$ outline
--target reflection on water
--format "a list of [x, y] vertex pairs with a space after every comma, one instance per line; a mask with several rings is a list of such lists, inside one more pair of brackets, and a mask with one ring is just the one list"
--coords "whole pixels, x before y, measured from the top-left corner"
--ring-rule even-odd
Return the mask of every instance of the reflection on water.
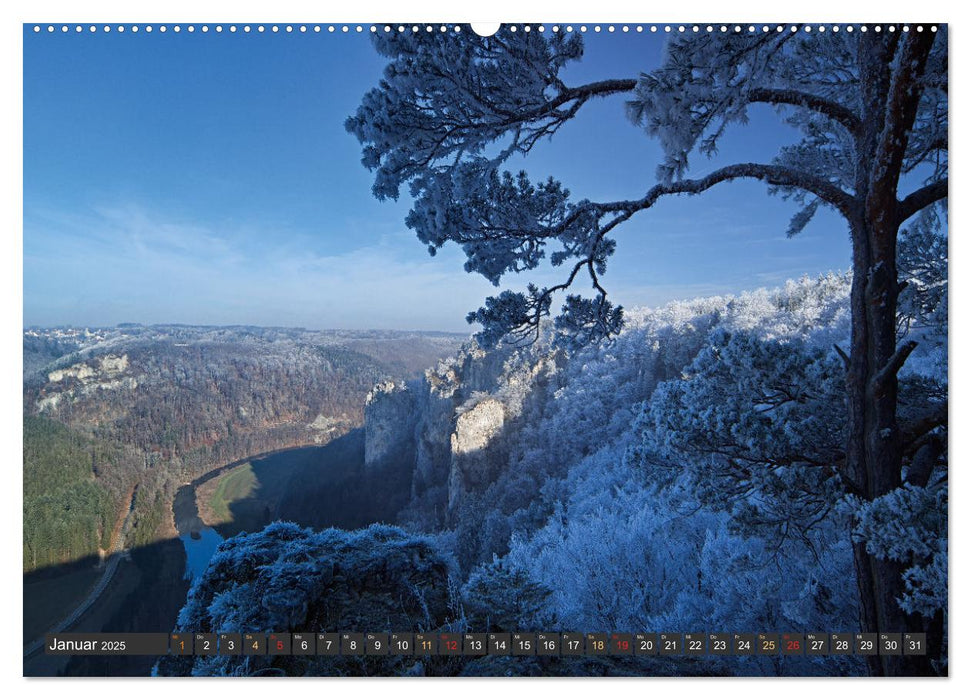
[[[242, 459], [206, 473], [177, 490], [173, 503], [174, 521], [187, 557], [185, 578], [193, 581], [201, 575], [224, 537], [199, 517], [196, 499], [197, 487], [248, 462], [259, 485], [257, 498], [246, 498], [232, 503], [233, 521], [220, 526], [221, 532], [257, 531], [276, 518], [286, 519], [306, 527], [321, 529], [332, 527], [355, 529], [376, 522], [392, 522], [410, 493], [410, 464], [395, 473], [396, 483], [386, 482], [378, 488], [368, 480], [363, 469], [364, 451], [363, 429], [358, 428], [326, 445], [290, 448]], [[388, 500], [391, 493], [397, 500]]]
[[195, 484], [190, 484], [180, 488], [177, 492], [173, 505], [173, 510], [176, 526], [187, 556], [185, 578], [195, 580], [204, 572], [219, 543], [224, 539], [214, 529], [205, 525], [198, 514], [195, 497]]
[[207, 567], [210, 560], [218, 546], [224, 540], [215, 529], [208, 527], [204, 527], [200, 530], [193, 531], [188, 534], [179, 534], [186, 552], [187, 558], [185, 578], [193, 581], [203, 573]]

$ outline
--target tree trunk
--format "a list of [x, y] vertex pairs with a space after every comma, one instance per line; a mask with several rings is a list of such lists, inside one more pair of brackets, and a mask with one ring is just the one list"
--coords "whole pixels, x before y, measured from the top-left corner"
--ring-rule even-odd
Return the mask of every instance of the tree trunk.
[[[854, 277], [851, 295], [853, 330], [847, 386], [848, 400], [848, 437], [847, 472], [860, 496], [868, 502], [901, 486], [902, 458], [899, 431], [896, 419], [897, 389], [896, 356], [896, 307], [897, 285], [894, 258], [873, 254], [874, 231], [870, 231], [854, 232], [854, 248], [865, 248], [865, 255], [855, 255]], [[903, 566], [896, 562], [879, 559], [867, 553], [864, 544], [856, 543], [853, 548], [861, 605], [861, 629], [865, 632], [926, 632], [926, 625], [920, 616], [904, 614], [897, 601], [904, 595]], [[933, 671], [928, 656], [868, 656], [869, 671], [875, 675], [931, 675]], [[864, 266], [863, 260], [870, 260], [871, 264]], [[895, 245], [888, 248], [895, 253]]]
[[[912, 127], [916, 103], [905, 90], [917, 90], [902, 81], [910, 75], [891, 74], [894, 55], [899, 47], [905, 61], [911, 52], [923, 50], [925, 60], [930, 45], [918, 46], [913, 41], [900, 47], [892, 40], [872, 36], [860, 42], [860, 56], [863, 120], [857, 139], [857, 166], [856, 193], [859, 206], [851, 226], [853, 254], [853, 280], [851, 294], [852, 335], [847, 380], [848, 433], [846, 474], [859, 496], [869, 502], [901, 486], [902, 448], [896, 417], [898, 384], [897, 373], [913, 346], [897, 348], [896, 323], [898, 288], [896, 261], [897, 234], [900, 224], [897, 214], [897, 191], [903, 147]], [[863, 632], [927, 632], [927, 626], [921, 616], [905, 614], [897, 601], [905, 594], [901, 564], [869, 555], [864, 544], [854, 544], [854, 557], [861, 604], [861, 627]], [[866, 659], [873, 675], [933, 675], [929, 656], [871, 656]]]

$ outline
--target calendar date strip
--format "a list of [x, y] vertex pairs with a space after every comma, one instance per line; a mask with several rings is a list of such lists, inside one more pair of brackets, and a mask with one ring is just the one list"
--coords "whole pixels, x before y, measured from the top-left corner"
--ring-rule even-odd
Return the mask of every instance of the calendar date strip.
[[45, 636], [44, 652], [51, 655], [163, 655], [324, 656], [474, 656], [497, 655], [526, 656], [717, 656], [779, 655], [785, 656], [874, 655], [926, 655], [926, 634], [920, 633], [588, 633], [562, 632], [462, 633], [437, 632], [421, 633], [180, 633], [62, 633]]

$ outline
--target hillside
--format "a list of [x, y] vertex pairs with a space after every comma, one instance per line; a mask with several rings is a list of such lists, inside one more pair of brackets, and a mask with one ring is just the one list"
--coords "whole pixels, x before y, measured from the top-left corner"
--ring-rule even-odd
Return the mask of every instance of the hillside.
[[25, 498], [24, 570], [69, 561], [107, 547], [113, 515], [136, 486], [136, 526], [131, 544], [146, 544], [169, 530], [171, 497], [176, 487], [209, 470], [244, 457], [291, 446], [327, 443], [362, 424], [364, 399], [375, 383], [388, 378], [406, 378], [456, 350], [464, 337], [438, 333], [367, 331], [323, 331], [244, 327], [143, 326], [130, 324], [104, 329], [28, 329], [24, 332]]
[[53, 564], [97, 555], [109, 548], [119, 505], [117, 496], [97, 476], [97, 470], [116, 466], [118, 455], [102, 442], [82, 436], [58, 423], [42, 417], [25, 416], [23, 424], [24, 438], [24, 456], [23, 460], [24, 496], [23, 510], [24, 522], [23, 563], [25, 571]]
[[[911, 438], [905, 486], [888, 501], [861, 507], [841, 471], [845, 411], [840, 347], [849, 339], [848, 274], [790, 282], [781, 289], [673, 303], [661, 308], [629, 313], [625, 330], [611, 343], [572, 352], [554, 347], [548, 334], [531, 347], [484, 352], [472, 344], [426, 371], [421, 380], [382, 383], [369, 395], [365, 409], [364, 467], [360, 478], [377, 501], [405, 464], [412, 498], [393, 520], [404, 532], [423, 533], [449, 567], [447, 589], [452, 599], [440, 628], [452, 631], [577, 630], [858, 629], [856, 587], [847, 584], [855, 542], [905, 561], [911, 595], [901, 603], [933, 633], [946, 617], [946, 537], [947, 453], [922, 466], [921, 446], [946, 436], [946, 422], [907, 427], [910, 415], [947, 406], [947, 342], [939, 315], [907, 317], [901, 332], [921, 341], [901, 375], [901, 419]], [[314, 540], [308, 533], [277, 528], [227, 541], [183, 610], [183, 629], [232, 628], [237, 612], [262, 593], [273, 608], [254, 610], [252, 623], [270, 630], [276, 615], [286, 614], [289, 630], [309, 626], [324, 589], [313, 582], [282, 595], [271, 583], [274, 573], [302, 560], [300, 539]], [[857, 675], [867, 672], [857, 657], [797, 658], [731, 657], [639, 663], [652, 673]], [[439, 675], [529, 673], [539, 671], [520, 659], [418, 666], [408, 672]], [[542, 667], [540, 672], [628, 673], [632, 667], [610, 661], [581, 668]], [[348, 599], [340, 611], [347, 628], [365, 628], [370, 611]], [[366, 674], [389, 671], [363, 662], [339, 673]], [[357, 559], [336, 548], [340, 570], [354, 569]], [[938, 671], [946, 665], [946, 649], [931, 649]], [[159, 667], [165, 674], [190, 672], [184, 664]], [[218, 673], [239, 673], [238, 663], [222, 663]], [[327, 542], [359, 536], [328, 531]], [[299, 673], [334, 671], [302, 663]], [[901, 536], [900, 517], [916, 526]], [[268, 556], [268, 540], [286, 556]], [[390, 539], [386, 556], [401, 564]], [[265, 663], [295, 671], [271, 656]], [[242, 575], [225, 575], [228, 561]], [[216, 671], [200, 660], [195, 671]]]

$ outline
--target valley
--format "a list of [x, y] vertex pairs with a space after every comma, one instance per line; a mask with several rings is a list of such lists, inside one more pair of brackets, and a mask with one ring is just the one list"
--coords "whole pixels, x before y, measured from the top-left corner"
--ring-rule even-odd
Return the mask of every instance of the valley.
[[[243, 530], [254, 531], [279, 516], [311, 525], [323, 517], [305, 496], [327, 489], [328, 469], [321, 465], [333, 457], [334, 488], [339, 492], [363, 464], [363, 442], [359, 435], [366, 395], [375, 383], [386, 378], [406, 378], [458, 349], [464, 337], [450, 334], [128, 325], [109, 329], [28, 329], [24, 334], [25, 530], [24, 534], [25, 646], [59, 620], [69, 619], [68, 629], [93, 631], [139, 625], [139, 629], [171, 630], [193, 572], [200, 573], [220, 540]], [[66, 662], [36, 659], [24, 668], [37, 666], [39, 675], [64, 672]], [[149, 581], [156, 594], [147, 598], [134, 592]], [[290, 478], [300, 477], [300, 494], [289, 493]], [[117, 518], [128, 506], [122, 539]], [[348, 522], [348, 516], [335, 512], [335, 522]], [[205, 525], [194, 509], [201, 502]], [[104, 663], [75, 660], [76, 664]]]
[[[485, 350], [472, 341], [432, 358], [418, 375], [394, 374], [389, 365], [339, 344], [321, 355], [278, 331], [222, 335], [208, 328], [186, 347], [166, 339], [153, 349], [99, 340], [100, 350], [64, 358], [25, 382], [25, 404], [44, 429], [24, 433], [56, 437], [25, 442], [25, 471], [39, 478], [26, 502], [25, 522], [44, 522], [45, 539], [25, 539], [25, 554], [88, 553], [86, 586], [93, 586], [101, 555], [111, 556], [110, 516], [134, 490], [127, 548], [103, 594], [75, 621], [77, 631], [386, 630], [658, 629], [704, 625], [711, 628], [855, 629], [860, 605], [852, 586], [836, 585], [852, 569], [853, 545], [843, 515], [831, 510], [844, 491], [837, 474], [844, 421], [843, 374], [832, 344], [847, 343], [850, 276], [836, 273], [730, 297], [701, 298], [628, 313], [628, 326], [611, 344], [570, 350], [557, 346], [552, 331], [528, 347]], [[558, 661], [434, 659], [418, 668], [403, 658], [362, 665], [352, 658], [75, 658], [63, 661], [24, 659], [28, 674], [119, 675], [337, 675], [680, 674], [860, 675], [867, 669], [860, 659], [788, 659], [784, 668], [763, 657], [706, 660]], [[901, 381], [900, 415], [946, 409], [946, 341], [926, 329]], [[946, 506], [946, 466], [940, 460], [910, 474], [907, 492], [924, 514], [918, 541], [946, 548], [943, 525]], [[24, 620], [63, 619], [54, 596], [59, 576], [83, 578], [83, 570], [66, 562], [25, 570], [25, 586], [33, 591]], [[763, 512], [741, 511], [726, 498], [737, 480], [721, 456], [728, 430], [745, 438], [730, 456], [754, 465]], [[928, 639], [941, 639], [943, 597], [929, 597], [925, 614]], [[914, 560], [917, 574], [933, 582], [944, 560], [933, 549]], [[776, 512], [803, 524], [804, 536], [779, 539]], [[759, 575], [769, 555], [789, 573], [784, 585]], [[76, 500], [85, 492], [108, 494], [107, 508], [100, 499]], [[87, 538], [66, 523], [92, 523]], [[34, 503], [51, 517], [30, 520]], [[937, 645], [928, 654], [941, 659], [947, 651]]]

